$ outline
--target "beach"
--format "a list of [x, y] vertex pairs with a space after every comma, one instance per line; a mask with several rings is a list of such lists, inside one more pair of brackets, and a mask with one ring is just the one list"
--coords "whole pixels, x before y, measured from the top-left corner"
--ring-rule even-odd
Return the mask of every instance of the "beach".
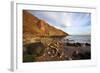
[[[84, 60], [91, 59], [91, 45], [90, 43], [86, 41], [82, 42], [76, 42], [76, 41], [71, 39], [70, 37], [70, 39], [66, 38], [66, 39], [62, 37], [41, 37], [43, 38], [39, 38], [38, 41], [33, 40], [36, 42], [29, 44], [25, 45], [28, 46], [27, 49], [26, 54], [24, 54], [24, 58], [28, 58], [25, 56], [31, 57], [32, 60], [30, 60], [31, 62], [36, 61], [34, 62], [49, 61], [57, 61], [72, 60]], [[27, 59], [24, 59], [24, 62], [27, 62]]]

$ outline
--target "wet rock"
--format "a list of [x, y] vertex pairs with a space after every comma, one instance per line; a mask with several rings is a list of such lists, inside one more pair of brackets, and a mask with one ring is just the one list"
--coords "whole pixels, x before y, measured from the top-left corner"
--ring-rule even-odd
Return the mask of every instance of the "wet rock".
[[74, 46], [81, 47], [81, 43], [78, 42], [74, 44], [76, 45]]
[[44, 48], [44, 45], [40, 42], [36, 43], [33, 43], [27, 44], [27, 54], [32, 55], [38, 56], [42, 54], [44, 50], [45, 46]]
[[[42, 57], [37, 60], [39, 61], [44, 61], [42, 60], [47, 61], [55, 61], [62, 60], [63, 59], [64, 61], [64, 46], [63, 45], [60, 41], [54, 40], [48, 43], [46, 49], [45, 47], [45, 51], [44, 54], [46, 55], [40, 56]], [[43, 56], [44, 56], [44, 57], [43, 58]]]
[[85, 43], [85, 46], [92, 46], [88, 43]]

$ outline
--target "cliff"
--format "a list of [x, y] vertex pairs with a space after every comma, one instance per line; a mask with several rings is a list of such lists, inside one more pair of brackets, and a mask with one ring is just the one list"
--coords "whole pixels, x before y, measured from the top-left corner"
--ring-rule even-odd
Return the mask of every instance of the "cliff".
[[41, 20], [39, 19], [30, 13], [26, 10], [23, 10], [23, 38], [25, 39], [29, 39], [35, 37], [53, 37], [58, 36], [59, 37], [63, 37], [68, 35], [68, 33], [66, 33], [63, 31], [52, 26], [47, 23], [45, 22], [47, 21]]

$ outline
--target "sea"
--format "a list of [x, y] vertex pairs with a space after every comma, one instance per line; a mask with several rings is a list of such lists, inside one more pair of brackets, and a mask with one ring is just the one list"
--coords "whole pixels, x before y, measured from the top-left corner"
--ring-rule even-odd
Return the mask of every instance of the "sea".
[[84, 43], [91, 43], [91, 35], [70, 35], [64, 38], [67, 39], [68, 39], [69, 42], [74, 42], [77, 43], [75, 42]]

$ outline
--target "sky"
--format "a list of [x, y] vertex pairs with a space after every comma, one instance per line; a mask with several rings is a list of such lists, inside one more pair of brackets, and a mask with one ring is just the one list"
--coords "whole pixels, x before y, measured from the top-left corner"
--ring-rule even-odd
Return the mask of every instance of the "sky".
[[76, 12], [61, 12], [47, 11], [40, 11], [32, 10], [28, 10], [28, 12], [37, 17], [40, 19], [44, 20], [45, 21], [51, 25], [66, 32], [71, 35], [90, 35], [91, 31], [91, 14], [90, 13]]

